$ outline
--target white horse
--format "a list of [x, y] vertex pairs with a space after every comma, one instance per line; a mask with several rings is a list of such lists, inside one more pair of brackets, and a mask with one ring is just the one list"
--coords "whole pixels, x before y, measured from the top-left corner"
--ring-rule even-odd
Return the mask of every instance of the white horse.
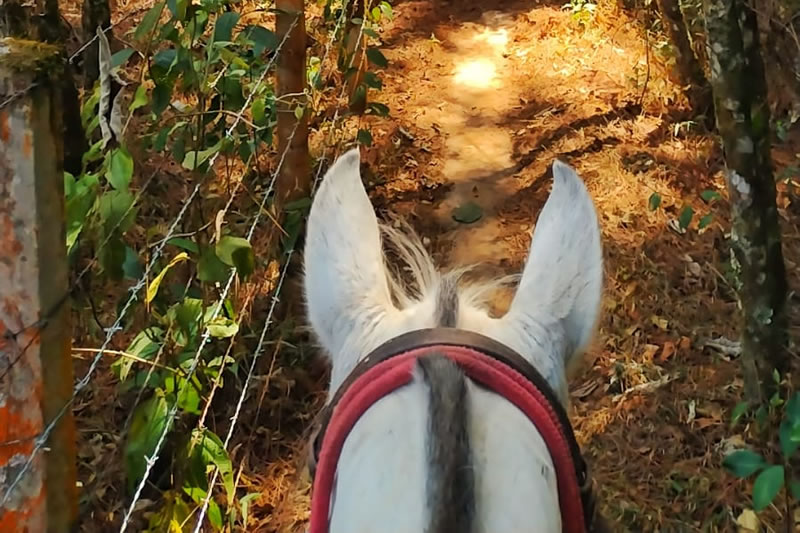
[[[544, 376], [566, 409], [568, 402], [567, 380], [594, 334], [601, 300], [603, 273], [600, 233], [594, 205], [583, 183], [571, 167], [558, 161], [553, 162], [554, 187], [538, 219], [530, 252], [509, 310], [501, 319], [488, 315], [485, 298], [499, 283], [475, 284], [458, 283], [464, 270], [439, 274], [416, 236], [379, 224], [362, 182], [358, 148], [341, 156], [327, 173], [314, 200], [309, 217], [305, 250], [305, 294], [310, 325], [332, 362], [331, 393], [337, 389], [363, 356], [383, 343], [407, 332], [444, 325], [485, 335], [518, 352]], [[350, 430], [339, 457], [331, 502], [329, 529], [331, 533], [485, 532], [489, 533], [562, 532], [562, 522], [553, 461], [541, 434], [522, 412], [504, 398], [475, 384], [456, 369], [456, 385], [447, 389], [447, 369], [420, 368], [410, 383], [374, 403]], [[387, 270], [382, 241], [393, 244], [410, 267], [415, 283], [405, 287]], [[457, 395], [443, 411], [432, 406], [436, 393]], [[468, 483], [454, 487], [464, 470], [469, 470]], [[460, 432], [462, 439], [447, 439], [447, 433]], [[461, 449], [441, 450], [442, 442]]]

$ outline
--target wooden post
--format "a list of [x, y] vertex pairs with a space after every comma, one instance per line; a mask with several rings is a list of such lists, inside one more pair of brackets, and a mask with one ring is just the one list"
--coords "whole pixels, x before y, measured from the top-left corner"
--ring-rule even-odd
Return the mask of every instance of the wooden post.
[[67, 403], [73, 393], [73, 371], [70, 356], [70, 340], [63, 176], [61, 153], [60, 77], [64, 59], [56, 46], [5, 37], [0, 40], [0, 531], [55, 532], [70, 531], [77, 519], [76, 460], [74, 420], [69, 410], [56, 424], [45, 447], [35, 455], [30, 467], [17, 484], [10, 490], [33, 453], [36, 439]]

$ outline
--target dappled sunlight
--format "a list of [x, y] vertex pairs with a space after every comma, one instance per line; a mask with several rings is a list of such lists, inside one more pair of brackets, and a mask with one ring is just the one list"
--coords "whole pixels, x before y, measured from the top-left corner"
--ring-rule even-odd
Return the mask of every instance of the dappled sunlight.
[[497, 30], [492, 30], [486, 29], [474, 37], [476, 41], [484, 41], [497, 51], [504, 51], [509, 40], [508, 30], [504, 28]]
[[494, 62], [487, 58], [479, 58], [477, 59], [471, 59], [456, 65], [454, 76], [454, 81], [457, 85], [461, 85], [473, 88], [482, 89], [495, 88], [500, 85], [497, 76], [497, 70]]

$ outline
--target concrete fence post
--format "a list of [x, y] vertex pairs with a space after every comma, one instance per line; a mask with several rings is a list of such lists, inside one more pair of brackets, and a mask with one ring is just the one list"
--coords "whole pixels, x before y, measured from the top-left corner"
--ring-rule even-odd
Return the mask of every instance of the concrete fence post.
[[58, 415], [71, 397], [73, 390], [73, 371], [70, 356], [71, 331], [69, 326], [68, 269], [66, 256], [63, 158], [59, 78], [63, 65], [63, 57], [58, 48], [38, 42], [5, 38], [0, 40], [0, 532], [67, 532], [73, 528], [77, 518], [76, 445], [74, 421], [70, 409], [58, 420], [47, 442], [36, 452], [37, 437]]

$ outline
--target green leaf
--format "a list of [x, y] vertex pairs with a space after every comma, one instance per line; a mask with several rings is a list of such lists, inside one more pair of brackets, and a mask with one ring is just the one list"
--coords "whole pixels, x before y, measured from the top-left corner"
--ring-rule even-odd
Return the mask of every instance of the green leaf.
[[134, 165], [132, 156], [124, 147], [120, 146], [112, 151], [109, 157], [109, 166], [106, 173], [106, 178], [113, 187], [120, 191], [127, 191], [133, 175]]
[[135, 51], [134, 49], [130, 48], [125, 48], [115, 53], [111, 56], [111, 70], [118, 68], [124, 64], [131, 56]]
[[201, 250], [200, 258], [197, 265], [198, 279], [201, 281], [213, 283], [218, 282], [222, 282], [227, 279], [229, 271], [229, 267], [219, 259], [213, 248], [206, 248]]
[[698, 225], [698, 229], [702, 229], [708, 226], [713, 220], [713, 214], [710, 213], [705, 215], [699, 220]]
[[[126, 353], [136, 356], [143, 359], [151, 359], [158, 351], [163, 340], [163, 329], [156, 327], [151, 327], [140, 331], [127, 348]], [[127, 380], [130, 370], [135, 362], [132, 358], [120, 357], [111, 366], [112, 370], [121, 382]]]
[[753, 510], [760, 511], [766, 508], [774, 499], [784, 484], [784, 467], [781, 465], [772, 465], [762, 471], [756, 479], [753, 488]]
[[382, 89], [382, 82], [380, 78], [373, 72], [369, 71], [364, 74], [364, 81], [367, 86], [378, 90]]
[[220, 260], [227, 265], [235, 267], [240, 276], [245, 277], [249, 276], [255, 270], [255, 259], [251, 244], [246, 239], [230, 236], [223, 236], [216, 245], [215, 251]]
[[250, 493], [239, 499], [242, 518], [242, 526], [246, 528], [249, 515], [249, 505], [251, 501], [259, 497], [261, 493]]
[[800, 423], [800, 391], [796, 391], [792, 396], [787, 403], [785, 409], [786, 416], [794, 423]]
[[452, 218], [458, 222], [466, 224], [470, 224], [479, 220], [483, 215], [483, 210], [477, 203], [470, 201], [456, 208], [452, 212]]
[[122, 267], [124, 276], [132, 280], [139, 280], [144, 274], [144, 269], [139, 257], [134, 249], [126, 245], [125, 248], [125, 258]]
[[655, 192], [650, 195], [648, 202], [648, 206], [651, 211], [656, 210], [661, 204], [661, 195]]
[[197, 169], [207, 161], [215, 154], [219, 152], [222, 146], [222, 139], [211, 147], [204, 150], [187, 152], [181, 166], [188, 170], [193, 170]]
[[199, 408], [201, 399], [199, 392], [201, 387], [196, 375], [192, 377], [191, 381], [179, 376], [171, 375], [165, 379], [165, 390], [170, 396], [175, 394], [177, 385], [177, 394], [175, 397], [178, 407], [184, 412], [192, 414], [200, 414], [201, 412]]
[[85, 169], [88, 164], [97, 160], [101, 157], [103, 153], [104, 143], [101, 139], [89, 147], [89, 150], [83, 154], [82, 159], [82, 163]]
[[388, 61], [381, 51], [379, 49], [372, 47], [366, 49], [366, 53], [367, 59], [372, 63], [379, 67], [384, 68], [388, 66]]
[[789, 486], [790, 492], [792, 496], [795, 500], [800, 500], [800, 480], [794, 479], [790, 481]]
[[133, 206], [134, 198], [130, 192], [123, 190], [111, 190], [100, 196], [98, 203], [98, 210], [104, 232], [107, 235], [113, 232], [116, 234], [123, 234], [131, 227], [135, 219], [136, 210]]
[[352, 94], [350, 98], [349, 105], [354, 108], [362, 106], [366, 100], [366, 95], [367, 89], [365, 84], [359, 84], [355, 89]]
[[240, 15], [236, 12], [232, 11], [228, 11], [221, 14], [216, 20], [212, 42], [225, 41], [231, 41], [233, 30], [239, 19]]
[[749, 402], [743, 401], [737, 404], [732, 411], [731, 418], [731, 426], [732, 428], [737, 424], [741, 417], [745, 415], [749, 408]]
[[384, 117], [389, 117], [389, 108], [384, 104], [376, 102], [370, 102], [368, 105], [369, 109], [373, 114]]
[[144, 16], [134, 32], [134, 38], [138, 40], [150, 34], [158, 22], [165, 5], [163, 1], [155, 3], [151, 9]]
[[147, 89], [143, 84], [138, 86], [135, 92], [134, 97], [132, 101], [129, 106], [129, 111], [133, 112], [147, 104]]
[[370, 13], [372, 18], [375, 22], [379, 22], [382, 14], [379, 8], [377, 6], [372, 9]]
[[726, 456], [723, 462], [723, 466], [735, 476], [741, 478], [745, 478], [760, 470], [767, 465], [761, 455], [749, 450], [738, 450]]
[[357, 141], [361, 144], [367, 146], [371, 146], [373, 141], [372, 135], [369, 130], [363, 129], [359, 129], [357, 135]]
[[152, 63], [154, 68], [161, 69], [159, 74], [166, 75], [176, 63], [178, 55], [176, 49], [172, 48], [168, 48], [158, 52], [153, 56]]
[[253, 100], [251, 110], [252, 116], [254, 123], [258, 126], [265, 126], [267, 121], [266, 114], [266, 102], [265, 98], [261, 97]]
[[199, 248], [197, 244], [193, 241], [189, 239], [176, 237], [168, 240], [166, 244], [172, 245], [190, 252], [195, 254], [199, 254]]
[[215, 338], [230, 338], [238, 333], [239, 327], [237, 323], [226, 317], [217, 316], [207, 324], [207, 328], [211, 336]]
[[124, 450], [128, 485], [131, 490], [138, 484], [144, 474], [148, 458], [153, 454], [156, 445], [167, 424], [168, 416], [167, 403], [162, 393], [157, 392], [154, 396], [138, 405], [134, 411]]
[[678, 222], [681, 229], [687, 229], [690, 224], [694, 214], [694, 212], [691, 206], [685, 206], [682, 210], [679, 216]]
[[179, 21], [183, 22], [186, 18], [187, 8], [189, 3], [188, 0], [167, 0], [167, 5], [174, 18]]
[[703, 190], [700, 195], [704, 202], [711, 203], [716, 200], [721, 198], [721, 196], [718, 192], [711, 190]]
[[161, 270], [157, 276], [152, 280], [146, 291], [146, 303], [150, 303], [155, 297], [158, 291], [160, 285], [164, 277], [169, 270], [176, 265], [181, 262], [188, 260], [188, 254], [181, 252], [172, 259], [165, 268]]
[[786, 419], [780, 424], [779, 435], [779, 439], [783, 456], [787, 460], [795, 453], [800, 445], [800, 439], [794, 439], [793, 436], [797, 436], [800, 437], [800, 424], [793, 424], [790, 420]]
[[275, 33], [262, 26], [253, 25], [248, 28], [247, 33], [247, 37], [254, 43], [253, 47], [253, 51], [256, 56], [260, 56], [265, 50], [275, 50], [279, 43], [279, 41]]
[[393, 16], [393, 11], [391, 5], [386, 1], [382, 1], [378, 6], [383, 14], [384, 17], [390, 20], [392, 20]]
[[157, 82], [152, 93], [152, 112], [156, 115], [160, 115], [169, 105], [173, 89], [173, 83], [165, 81], [166, 82]]
[[229, 507], [234, 502], [235, 492], [232, 465], [231, 461], [223, 444], [219, 437], [209, 430], [195, 428], [192, 433], [192, 440], [194, 443], [194, 448], [191, 455], [191, 460], [194, 465], [193, 471], [199, 473], [201, 469], [206, 476], [211, 465], [215, 466], [219, 472], [219, 474], [226, 492], [227, 500]]
[[303, 197], [286, 204], [283, 209], [288, 212], [291, 211], [296, 211], [307, 212], [310, 207], [312, 203], [311, 198], [307, 197]]

